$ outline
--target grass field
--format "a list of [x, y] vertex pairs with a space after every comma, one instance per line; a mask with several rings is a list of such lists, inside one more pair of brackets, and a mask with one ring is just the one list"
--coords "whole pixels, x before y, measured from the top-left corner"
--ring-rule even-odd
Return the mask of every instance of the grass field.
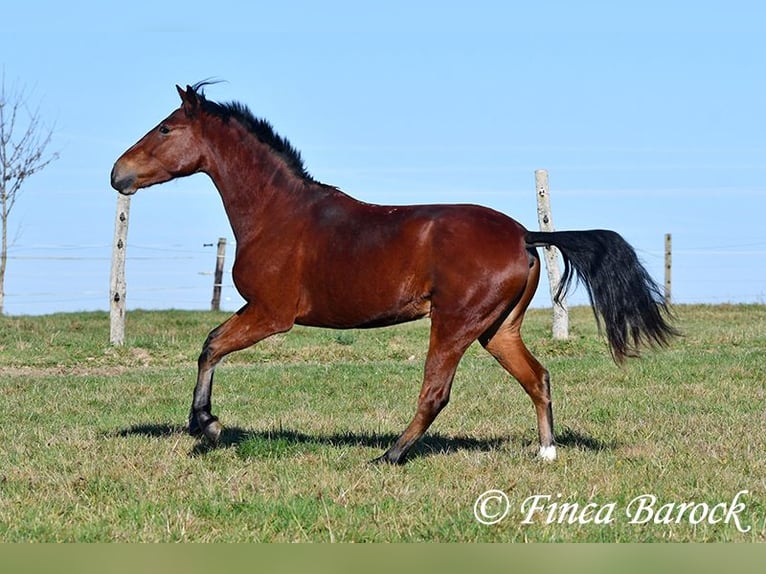
[[[557, 343], [549, 339], [548, 311], [529, 312], [524, 333], [529, 347], [551, 372], [559, 460], [546, 464], [535, 457], [537, 437], [533, 407], [521, 388], [479, 346], [472, 347], [460, 365], [450, 403], [404, 467], [368, 465], [399, 435], [414, 413], [428, 337], [427, 321], [368, 332], [297, 329], [230, 357], [219, 367], [213, 395], [214, 411], [225, 425], [222, 444], [214, 449], [183, 433], [196, 371], [196, 358], [206, 334], [226, 316], [203, 312], [132, 312], [128, 314], [126, 348], [114, 349], [108, 346], [108, 315], [101, 313], [66, 314], [38, 317], [0, 317], [0, 390], [3, 418], [0, 428], [0, 541], [766, 541], [766, 306], [682, 306], [676, 309], [683, 336], [666, 351], [651, 352], [621, 368], [613, 364], [587, 307], [571, 311], [571, 340]], [[507, 516], [493, 526], [480, 523], [473, 512], [476, 498], [492, 488], [507, 494]], [[497, 497], [476, 508], [498, 517], [506, 508]], [[544, 509], [526, 519], [534, 495]], [[651, 507], [633, 499], [646, 494], [657, 496]], [[679, 516], [680, 504], [694, 502]]]

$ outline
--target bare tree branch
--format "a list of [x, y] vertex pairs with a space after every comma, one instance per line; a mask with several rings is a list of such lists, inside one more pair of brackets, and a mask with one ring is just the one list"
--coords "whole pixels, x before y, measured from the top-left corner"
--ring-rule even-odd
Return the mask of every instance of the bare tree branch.
[[21, 194], [24, 184], [29, 177], [42, 170], [59, 157], [57, 152], [48, 153], [47, 149], [52, 140], [53, 128], [46, 128], [43, 124], [39, 108], [30, 109], [27, 105], [28, 94], [23, 88], [14, 90], [9, 93], [6, 88], [4, 69], [0, 81], [0, 315], [4, 308], [4, 281], [7, 262], [8, 234], [8, 217]]

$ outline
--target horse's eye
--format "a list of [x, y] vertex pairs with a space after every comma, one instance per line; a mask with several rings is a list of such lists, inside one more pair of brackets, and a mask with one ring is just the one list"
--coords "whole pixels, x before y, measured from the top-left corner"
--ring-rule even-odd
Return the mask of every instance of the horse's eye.
[[159, 132], [164, 135], [168, 134], [170, 132], [170, 128], [167, 125], [163, 124], [159, 126]]

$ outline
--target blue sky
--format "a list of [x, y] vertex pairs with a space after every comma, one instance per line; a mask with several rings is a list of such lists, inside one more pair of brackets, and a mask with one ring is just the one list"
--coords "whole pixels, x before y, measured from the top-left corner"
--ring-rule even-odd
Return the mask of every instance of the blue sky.
[[[766, 5], [759, 1], [631, 2], [288, 2], [38, 2], [32, 0], [4, 5], [0, 57], [7, 85], [25, 85], [44, 118], [56, 127], [52, 146], [61, 158], [29, 181], [10, 220], [12, 244], [6, 284], [6, 313], [29, 314], [108, 308], [109, 263], [116, 197], [108, 182], [113, 160], [180, 103], [174, 87], [214, 76], [226, 82], [207, 88], [210, 99], [242, 101], [300, 149], [311, 175], [366, 201], [385, 203], [471, 202], [492, 206], [536, 229], [534, 169], [549, 170], [555, 224], [558, 229], [611, 228], [623, 234], [637, 249], [653, 276], [662, 281], [663, 234], [673, 233], [674, 259], [673, 293], [675, 302], [766, 302], [766, 119], [764, 70]], [[140, 191], [132, 200], [127, 271], [129, 308], [208, 308], [211, 293], [216, 240], [221, 236], [234, 241], [216, 190], [203, 175]], [[240, 303], [227, 274], [223, 307], [234, 310]], [[546, 288], [541, 288], [534, 305], [548, 305]], [[579, 291], [572, 302], [587, 301]]]

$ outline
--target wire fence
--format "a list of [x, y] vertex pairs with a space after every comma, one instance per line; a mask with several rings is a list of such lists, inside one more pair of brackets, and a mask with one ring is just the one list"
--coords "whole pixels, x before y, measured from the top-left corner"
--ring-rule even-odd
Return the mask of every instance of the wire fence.
[[[109, 309], [109, 279], [111, 244], [83, 245], [14, 245], [9, 249], [5, 291], [5, 312], [11, 315], [41, 314]], [[128, 309], [180, 309], [199, 310], [210, 309], [216, 260], [216, 241], [212, 242], [193, 246], [128, 244], [126, 269]], [[697, 303], [766, 303], [766, 241], [754, 243], [684, 247], [673, 250], [673, 300], [674, 304]], [[231, 273], [234, 250], [230, 241], [226, 254], [221, 294], [221, 309], [231, 311], [238, 309], [243, 303], [234, 286]], [[664, 271], [664, 252], [658, 249], [646, 249], [636, 246], [640, 257], [654, 278], [661, 284]], [[539, 289], [532, 306], [550, 306], [547, 289]], [[588, 304], [587, 295], [579, 288], [569, 298], [571, 305]]]
[[[44, 314], [58, 312], [109, 309], [109, 278], [112, 246], [108, 244], [87, 245], [17, 245], [9, 249], [5, 307], [7, 314]], [[216, 248], [207, 244], [192, 246], [129, 244], [127, 250], [126, 275], [128, 287], [128, 309], [209, 309], [212, 294]], [[235, 309], [242, 304], [231, 279], [231, 261], [226, 261], [222, 286], [222, 309]]]

